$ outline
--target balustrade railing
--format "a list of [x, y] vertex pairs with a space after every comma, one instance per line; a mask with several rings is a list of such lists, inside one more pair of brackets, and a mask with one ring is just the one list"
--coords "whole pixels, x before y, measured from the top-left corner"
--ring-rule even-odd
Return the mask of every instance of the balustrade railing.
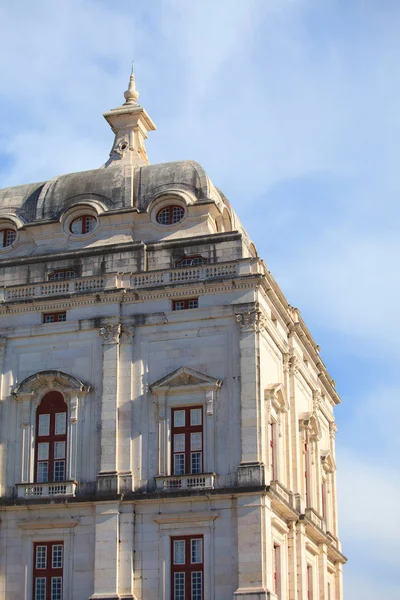
[[66, 482], [36, 483], [29, 483], [17, 484], [17, 492], [18, 498], [28, 498], [41, 497], [43, 498], [55, 496], [75, 496], [76, 484], [74, 481], [64, 481]]
[[215, 474], [211, 473], [207, 473], [205, 474], [188, 475], [160, 476], [155, 478], [157, 490], [169, 491], [191, 489], [214, 489]]

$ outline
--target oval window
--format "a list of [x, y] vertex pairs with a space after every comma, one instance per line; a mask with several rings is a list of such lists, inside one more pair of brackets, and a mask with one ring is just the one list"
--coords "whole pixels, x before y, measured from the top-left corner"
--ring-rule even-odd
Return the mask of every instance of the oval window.
[[3, 248], [7, 246], [9, 246], [13, 244], [16, 238], [16, 231], [12, 229], [6, 228], [8, 229], [4, 229], [0, 230], [0, 247]]
[[96, 218], [90, 215], [83, 215], [73, 220], [70, 227], [71, 232], [78, 235], [83, 235], [88, 233], [92, 231], [95, 227], [97, 222]]
[[172, 225], [177, 223], [183, 219], [185, 211], [181, 206], [174, 205], [172, 206], [168, 206], [160, 210], [157, 215], [157, 222], [163, 225]]

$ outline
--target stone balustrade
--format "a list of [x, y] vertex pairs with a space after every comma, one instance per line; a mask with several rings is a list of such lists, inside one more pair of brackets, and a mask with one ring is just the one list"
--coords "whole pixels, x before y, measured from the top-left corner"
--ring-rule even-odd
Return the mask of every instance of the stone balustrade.
[[213, 489], [215, 481], [215, 474], [211, 473], [204, 473], [206, 474], [164, 476], [160, 476], [155, 478], [157, 490], [169, 491], [191, 489]]
[[64, 482], [30, 483], [17, 484], [17, 494], [18, 498], [26, 498], [24, 499], [41, 497], [43, 498], [55, 496], [75, 496], [76, 488], [76, 483], [73, 481], [64, 481]]

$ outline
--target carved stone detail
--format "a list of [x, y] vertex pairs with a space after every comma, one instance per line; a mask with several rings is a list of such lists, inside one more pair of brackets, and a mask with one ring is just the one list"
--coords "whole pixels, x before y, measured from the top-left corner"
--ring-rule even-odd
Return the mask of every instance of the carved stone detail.
[[329, 429], [330, 437], [333, 439], [335, 439], [337, 430], [337, 426], [335, 422], [330, 422], [329, 425]]
[[243, 332], [248, 331], [255, 331], [258, 329], [260, 320], [260, 311], [256, 310], [237, 314], [235, 314], [235, 320], [239, 329], [239, 331]]
[[299, 359], [295, 356], [290, 356], [289, 361], [289, 369], [290, 371], [293, 375], [297, 375], [299, 371]]
[[110, 325], [112, 324], [99, 328], [99, 335], [103, 337], [103, 344], [118, 344], [120, 340], [121, 328], [121, 324]]
[[135, 327], [133, 326], [122, 325], [121, 330], [121, 335], [120, 339], [121, 343], [131, 343], [135, 335]]

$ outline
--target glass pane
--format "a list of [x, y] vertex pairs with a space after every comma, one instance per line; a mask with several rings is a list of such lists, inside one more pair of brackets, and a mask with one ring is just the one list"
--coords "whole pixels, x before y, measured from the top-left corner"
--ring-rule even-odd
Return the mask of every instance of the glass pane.
[[50, 423], [50, 414], [43, 414], [39, 415], [39, 427], [38, 436], [47, 436], [49, 435]]
[[191, 450], [202, 450], [202, 434], [203, 433], [200, 432], [196, 433], [191, 433], [191, 441], [190, 439], [191, 445]]
[[160, 224], [169, 224], [170, 222], [170, 211], [169, 207], [163, 209], [158, 213], [157, 220]]
[[195, 453], [191, 453], [191, 474], [197, 474], [202, 472], [202, 455], [199, 451]]
[[203, 562], [202, 557], [202, 539], [192, 539], [191, 542], [191, 563], [194, 564], [201, 563]]
[[183, 454], [175, 454], [174, 457], [174, 475], [181, 475], [185, 474], [185, 455]]
[[174, 427], [184, 427], [185, 425], [185, 411], [183, 410], [177, 410], [175, 411], [174, 412]]
[[39, 483], [48, 482], [48, 462], [38, 462], [37, 465], [37, 482]]
[[16, 232], [12, 230], [7, 230], [6, 233], [4, 243], [5, 246], [9, 246], [10, 245], [15, 241], [16, 237]]
[[184, 212], [183, 208], [176, 206], [174, 206], [172, 210], [172, 222], [173, 224], [178, 222], [183, 219]]
[[175, 434], [174, 437], [174, 452], [181, 452], [185, 450], [185, 434]]
[[188, 307], [189, 309], [193, 309], [198, 307], [198, 299], [188, 300]]
[[54, 481], [57, 482], [64, 481], [65, 464], [65, 460], [56, 460], [54, 463]]
[[35, 600], [46, 600], [46, 578], [44, 577], [39, 577], [35, 579]]
[[66, 433], [66, 413], [64, 412], [62, 413], [56, 413], [55, 418], [55, 435], [61, 435]]
[[57, 545], [53, 545], [52, 552], [52, 568], [62, 568], [63, 564], [63, 546], [60, 544], [55, 544]]
[[71, 231], [76, 234], [82, 234], [82, 217], [81, 217], [74, 220], [71, 225]]
[[191, 600], [202, 600], [202, 572], [192, 572], [191, 577], [191, 583], [192, 593]]
[[184, 301], [176, 301], [174, 304], [174, 310], [183, 310], [185, 309], [185, 305]]
[[191, 409], [190, 414], [190, 423], [192, 426], [201, 425], [202, 423], [202, 409], [200, 408], [198, 409]]
[[96, 224], [96, 220], [94, 217], [90, 216], [89, 216], [85, 218], [84, 223], [84, 233], [87, 233], [93, 230]]
[[47, 547], [45, 546], [36, 546], [36, 552], [35, 565], [37, 569], [44, 569], [46, 568], [47, 556]]
[[51, 600], [62, 600], [62, 577], [52, 577], [51, 582]]
[[185, 574], [183, 573], [174, 573], [174, 600], [185, 600]]
[[54, 458], [57, 459], [61, 459], [65, 458], [65, 442], [55, 442], [54, 447]]
[[174, 543], [174, 564], [185, 564], [185, 541], [183, 540], [175, 540]]
[[37, 455], [38, 460], [48, 460], [49, 456], [49, 445], [46, 441], [46, 443], [39, 443], [38, 446], [38, 457]]

